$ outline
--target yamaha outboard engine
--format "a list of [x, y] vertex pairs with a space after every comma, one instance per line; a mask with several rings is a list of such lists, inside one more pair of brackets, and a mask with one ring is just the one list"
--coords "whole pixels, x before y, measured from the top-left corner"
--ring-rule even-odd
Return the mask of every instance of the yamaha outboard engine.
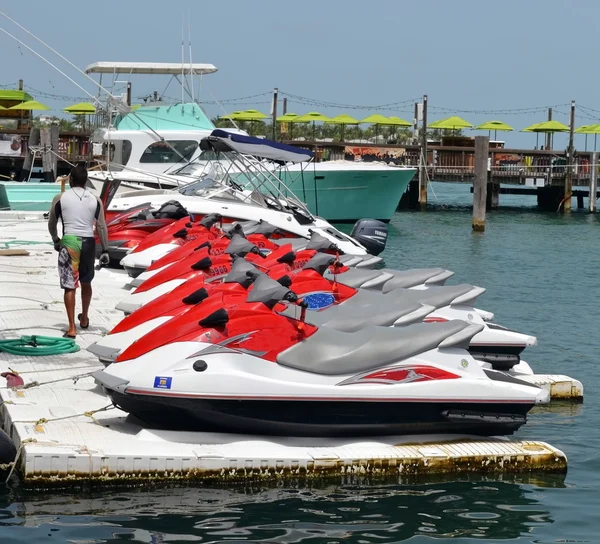
[[376, 256], [380, 254], [385, 248], [388, 235], [388, 226], [381, 221], [373, 219], [360, 219], [355, 224], [350, 235], [365, 247], [370, 254]]

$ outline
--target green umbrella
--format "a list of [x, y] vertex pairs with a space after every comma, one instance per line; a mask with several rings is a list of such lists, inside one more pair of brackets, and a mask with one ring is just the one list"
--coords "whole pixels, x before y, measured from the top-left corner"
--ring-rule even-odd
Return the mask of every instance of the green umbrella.
[[576, 129], [574, 133], [581, 134], [585, 134], [585, 151], [587, 151], [587, 138], [588, 134], [594, 134], [594, 151], [596, 151], [597, 136], [600, 132], [600, 124], [592, 124], [590, 125], [584, 125]]
[[375, 125], [375, 131], [376, 143], [378, 139], [378, 126], [382, 125], [387, 126], [396, 124], [395, 122], [384, 116], [380, 114], [374, 114], [365, 118], [360, 121], [362, 125], [362, 123]]
[[11, 110], [34, 111], [50, 110], [50, 107], [44, 105], [39, 102], [34, 100], [30, 100], [16, 105], [9, 108]]
[[294, 139], [293, 138], [293, 123], [307, 123], [310, 121], [298, 121], [299, 115], [295, 113], [289, 112], [277, 118], [275, 122], [282, 123], [290, 123], [290, 140]]
[[347, 114], [340, 114], [324, 122], [330, 124], [337, 124], [341, 126], [340, 140], [344, 142], [344, 130], [346, 125], [357, 125], [361, 122]]
[[431, 128], [443, 130], [452, 130], [469, 128], [473, 128], [473, 125], [461, 118], [457, 116], [453, 116], [448, 118], [436, 121], [428, 125], [428, 128]]
[[[523, 132], [535, 132], [536, 134], [543, 133], [548, 133], [552, 134], [558, 132], [569, 132], [570, 128], [562, 123], [554, 120], [537, 123], [523, 129]], [[536, 148], [538, 143], [538, 139], [536, 136]]]
[[414, 125], [408, 121], [407, 121], [396, 116], [390, 116], [388, 119], [390, 125], [396, 126], [411, 127]]
[[95, 106], [91, 103], [87, 102], [79, 102], [81, 103], [74, 104], [63, 109], [63, 111], [69, 113], [77, 115], [88, 115], [95, 114], [97, 110]]
[[245, 121], [257, 121], [267, 119], [269, 116], [257, 110], [253, 109], [242, 111], [240, 115], [239, 114], [239, 119]]
[[220, 117], [220, 119], [225, 119], [238, 120], [243, 113], [243, 111], [239, 110], [237, 111], [235, 111], [230, 114], [226, 114]]
[[295, 113], [290, 112], [276, 118], [276, 122], [285, 123], [291, 123], [295, 121], [295, 119], [299, 117], [299, 115]]
[[[79, 102], [81, 103], [74, 104], [63, 109], [63, 111], [75, 115], [79, 116], [92, 115], [96, 113], [96, 107], [92, 103], [86, 102]], [[85, 117], [82, 117], [82, 124], [84, 130], [85, 128]]]
[[[473, 128], [473, 125], [461, 118], [457, 116], [453, 116], [448, 118], [436, 121], [430, 124], [425, 128], [432, 128], [440, 130], [451, 130], [453, 131], [458, 129]], [[453, 141], [454, 139], [454, 131], [452, 134]]]
[[313, 142], [315, 139], [315, 122], [319, 121], [324, 122], [329, 120], [329, 118], [318, 112], [311, 112], [298, 116], [293, 122], [312, 122], [313, 128]]
[[514, 131], [513, 127], [501, 121], [495, 120], [491, 120], [493, 121], [488, 121], [481, 124], [474, 128], [474, 130], [488, 130], [491, 137], [491, 131], [494, 130], [495, 134], [495, 140], [497, 137], [497, 131]]
[[559, 132], [569, 132], [570, 128], [566, 125], [555, 120], [551, 120], [531, 125], [522, 130], [525, 132], [552, 133]]

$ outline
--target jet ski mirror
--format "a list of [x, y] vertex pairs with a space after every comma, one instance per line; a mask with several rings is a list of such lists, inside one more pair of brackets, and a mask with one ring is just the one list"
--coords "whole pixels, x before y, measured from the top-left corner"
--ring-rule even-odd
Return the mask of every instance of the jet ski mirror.
[[306, 249], [310, 249], [322, 252], [328, 251], [332, 251], [339, 252], [339, 249], [337, 245], [329, 240], [329, 239], [310, 229], [311, 237], [307, 245], [306, 244]]
[[283, 286], [289, 288], [292, 284], [292, 280], [289, 275], [285, 275], [275, 280]]
[[324, 275], [330, 266], [336, 263], [337, 261], [336, 257], [330, 255], [325, 253], [316, 253], [303, 267], [304, 271], [305, 270], [313, 269], [321, 275]]
[[223, 281], [225, 283], [236, 283], [247, 289], [261, 273], [250, 263], [242, 258], [238, 258], [233, 263], [230, 272], [225, 277]]
[[258, 254], [263, 255], [256, 246], [238, 234], [234, 234], [231, 239], [229, 245], [225, 251], [226, 254], [244, 256], [251, 252]]
[[206, 241], [204, 242], [195, 248], [194, 247], [194, 251], [197, 251], [201, 249], [206, 247], [207, 249], [208, 247], [209, 251], [212, 246], [211, 242], [210, 241]]
[[206, 288], [202, 287], [182, 299], [182, 302], [187, 305], [195, 305], [200, 303], [208, 297], [208, 292]]
[[184, 228], [185, 229], [181, 229], [173, 234], [173, 237], [176, 238], [184, 238], [187, 236], [188, 232], [188, 230]]
[[261, 302], [270, 309], [273, 309], [278, 302], [292, 298], [298, 299], [297, 295], [276, 281], [265, 275], [262, 275], [256, 279], [253, 290], [250, 293], [247, 299], [247, 302]]
[[228, 238], [232, 238], [236, 234], [246, 239], [246, 235], [242, 226], [240, 223], [235, 223], [229, 231], [224, 235]]
[[267, 255], [262, 252], [258, 247], [254, 246], [249, 252], [257, 255], [264, 259], [268, 258], [267, 257]]
[[218, 213], [211, 213], [202, 218], [199, 223], [200, 225], [205, 227], [205, 228], [209, 229], [216, 224], [222, 222], [222, 215]]
[[277, 227], [268, 222], [261, 219], [258, 226], [253, 233], [257, 234], [261, 234], [268, 238], [276, 234], [280, 235], [284, 233]]
[[208, 256], [201, 259], [195, 263], [190, 266], [194, 270], [204, 270], [209, 268], [212, 264], [212, 259]]

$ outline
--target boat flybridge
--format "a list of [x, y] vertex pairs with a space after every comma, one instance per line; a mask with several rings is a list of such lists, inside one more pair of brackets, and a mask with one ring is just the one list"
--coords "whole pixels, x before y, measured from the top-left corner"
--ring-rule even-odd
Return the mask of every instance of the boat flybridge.
[[[350, 236], [341, 232], [323, 219], [314, 215], [276, 175], [274, 165], [308, 163], [312, 157], [312, 151], [217, 129], [200, 141], [202, 153], [197, 161], [181, 169], [177, 174], [189, 182], [176, 189], [137, 190], [118, 195], [107, 205], [107, 218], [114, 219], [117, 214], [145, 207], [156, 209], [168, 202], [175, 200], [184, 207], [192, 217], [201, 217], [210, 214], [220, 214], [225, 222], [241, 221], [258, 223], [264, 220], [281, 230], [284, 238], [296, 238], [306, 243], [315, 233], [327, 239], [346, 255], [374, 256], [368, 259], [370, 264], [382, 260], [376, 256], [384, 250], [387, 239], [387, 226], [382, 222], [366, 219], [357, 221]], [[120, 263], [133, 275], [141, 273], [158, 259], [178, 247], [176, 239], [139, 251], [127, 244], [128, 240], [112, 238], [113, 259], [119, 251], [124, 256]]]
[[[127, 81], [128, 91], [119, 98], [121, 102], [110, 108], [111, 114], [107, 127], [98, 131], [95, 136], [95, 141], [102, 144], [108, 159], [106, 165], [107, 171], [96, 174], [100, 177], [119, 177], [122, 181], [131, 184], [157, 188], [178, 186], [178, 180], [158, 177], [153, 174], [170, 173], [198, 157], [200, 153], [199, 141], [215, 128], [207, 114], [193, 96], [193, 85], [186, 80], [193, 81], [194, 76], [212, 74], [218, 70], [213, 64], [195, 64], [143, 62], [97, 62], [86, 66], [85, 74], [99, 74], [99, 84], [103, 86], [103, 77], [112, 77], [112, 83], [106, 85], [113, 88], [125, 83], [121, 78], [133, 75], [157, 75], [170, 76], [181, 84], [182, 93], [181, 104], [165, 104], [157, 94], [143, 105], [131, 107], [130, 85]], [[234, 127], [231, 132], [246, 133]]]

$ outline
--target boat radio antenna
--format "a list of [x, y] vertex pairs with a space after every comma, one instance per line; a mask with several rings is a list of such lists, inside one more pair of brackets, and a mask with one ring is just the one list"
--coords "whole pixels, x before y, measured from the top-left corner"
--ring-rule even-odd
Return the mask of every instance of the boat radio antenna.
[[184, 102], [184, 97], [185, 75], [185, 62], [184, 53], [185, 49], [184, 38], [184, 14], [182, 10], [182, 14], [181, 43], [181, 60], [182, 64], [181, 73], [181, 104], [185, 103]]
[[[102, 90], [110, 97], [115, 100], [118, 99], [105, 88], [97, 82], [82, 70], [53, 48], [41, 39], [9, 16], [4, 12], [0, 10], [0, 14], [43, 45], [60, 58]], [[41, 59], [47, 63], [65, 77], [99, 105], [101, 105], [100, 101], [77, 83], [47, 59], [10, 33], [4, 29], [0, 28], [3, 32], [22, 45]]]
[[189, 52], [190, 72], [191, 94], [192, 98], [192, 102], [195, 102], [194, 89], [194, 76], [192, 56], [192, 52], [191, 29], [191, 11], [192, 10], [188, 9], [188, 40]]
[[[128, 110], [132, 109], [126, 106], [116, 97], [86, 73], [53, 48], [47, 44], [41, 39], [21, 25], [1, 10], [0, 14], [31, 36], [51, 51], [107, 94], [116, 104], [116, 106], [120, 113], [131, 113], [157, 137], [159, 141], [164, 143], [179, 156], [183, 160], [189, 162], [183, 154], [166, 140], [157, 132], [140, 116], [135, 112]], [[71, 82], [89, 97], [97, 104], [102, 106], [101, 101], [90, 93], [47, 59], [29, 46], [0, 26], [0, 30], [48, 64]]]

